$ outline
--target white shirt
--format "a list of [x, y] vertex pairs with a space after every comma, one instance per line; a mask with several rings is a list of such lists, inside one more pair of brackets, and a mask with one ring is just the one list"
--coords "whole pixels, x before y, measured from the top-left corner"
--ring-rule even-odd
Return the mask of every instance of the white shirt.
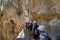
[[47, 36], [47, 34], [45, 33], [40, 34], [39, 37], [40, 39], [44, 39], [45, 40], [46, 38], [46, 37], [42, 35], [43, 34]]

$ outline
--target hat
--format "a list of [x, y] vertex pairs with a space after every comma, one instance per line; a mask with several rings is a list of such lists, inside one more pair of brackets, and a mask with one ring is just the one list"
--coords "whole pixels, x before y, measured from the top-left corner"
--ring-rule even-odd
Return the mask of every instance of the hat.
[[37, 23], [37, 21], [32, 22], [35, 23]]
[[43, 31], [45, 30], [45, 25], [40, 25], [38, 28], [38, 30]]

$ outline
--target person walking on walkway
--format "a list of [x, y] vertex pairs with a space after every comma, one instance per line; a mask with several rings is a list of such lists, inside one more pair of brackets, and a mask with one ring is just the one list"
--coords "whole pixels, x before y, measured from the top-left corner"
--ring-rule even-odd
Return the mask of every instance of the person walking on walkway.
[[39, 40], [51, 40], [51, 39], [45, 31], [46, 26], [44, 25], [39, 25], [38, 29], [40, 34], [39, 36]]
[[32, 27], [33, 27], [32, 21], [30, 21], [30, 23], [29, 30], [32, 31]]
[[31, 21], [26, 21], [25, 26], [27, 30], [29, 30], [30, 22]]
[[38, 28], [38, 24], [36, 20], [33, 22], [33, 40], [36, 40], [39, 36], [39, 32], [37, 28]]

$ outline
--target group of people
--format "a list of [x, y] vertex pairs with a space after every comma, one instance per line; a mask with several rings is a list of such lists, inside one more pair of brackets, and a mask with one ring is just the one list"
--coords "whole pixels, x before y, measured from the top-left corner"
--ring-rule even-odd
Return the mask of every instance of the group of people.
[[28, 21], [25, 23], [26, 25], [25, 24], [26, 28], [27, 29], [33, 33], [33, 40], [51, 40], [51, 39], [47, 33], [45, 31], [46, 25], [43, 24], [39, 25], [38, 24], [37, 20], [32, 21], [34, 22], [30, 21]]

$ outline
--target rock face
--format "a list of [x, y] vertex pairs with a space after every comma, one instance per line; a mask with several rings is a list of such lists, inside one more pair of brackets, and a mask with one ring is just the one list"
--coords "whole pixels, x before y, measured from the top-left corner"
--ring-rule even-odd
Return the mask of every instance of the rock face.
[[[17, 0], [10, 1], [10, 0], [4, 0], [3, 3], [4, 4], [4, 9], [5, 9], [5, 11], [3, 11], [3, 16], [0, 17], [1, 19], [0, 19], [0, 40], [15, 40], [15, 39], [18, 34], [23, 27], [23, 20], [22, 21], [21, 20], [19, 21], [19, 17], [17, 16], [16, 11], [18, 8], [21, 8], [22, 11], [24, 7], [24, 10], [27, 10], [29, 8], [29, 11], [31, 15], [30, 15], [33, 20], [35, 19], [38, 20], [39, 24], [45, 23], [44, 24], [47, 24], [49, 26], [47, 27], [47, 32], [48, 32], [52, 39], [52, 40], [57, 40], [58, 37], [60, 35], [60, 0], [30, 0], [29, 3], [27, 2], [26, 4], [25, 1], [28, 1], [28, 0], [25, 0], [25, 1], [24, 0], [20, 0], [20, 2], [17, 1]], [[25, 6], [25, 7], [22, 6]], [[12, 7], [12, 6], [14, 6]], [[25, 7], [27, 7], [25, 8]], [[58, 18], [56, 19], [56, 18]], [[19, 3], [20, 3], [20, 4]], [[18, 4], [19, 4], [19, 5]]]
[[[5, 8], [3, 10], [2, 12], [0, 12], [0, 40], [15, 40], [20, 31], [22, 30], [23, 27], [23, 20], [21, 20], [21, 18], [17, 15], [17, 10], [19, 7], [18, 7], [19, 6], [18, 3], [17, 4], [15, 4], [17, 2], [16, 0], [12, 1], [13, 3], [12, 3], [13, 5], [10, 4], [8, 1], [10, 0], [5, 0], [3, 1], [3, 7]], [[15, 1], [15, 2], [14, 2]]]
[[31, 9], [30, 10], [34, 12], [38, 12], [38, 14], [41, 13], [49, 13], [54, 12], [52, 13], [56, 12], [55, 13], [59, 11], [59, 6], [60, 8], [59, 3], [58, 1], [60, 0], [55, 1], [57, 0], [33, 0], [29, 3], [31, 3], [30, 7]]
[[[60, 19], [54, 18], [56, 19], [52, 19], [49, 23], [50, 29], [52, 31], [49, 31], [49, 35], [50, 33], [53, 38], [51, 39], [55, 40], [54, 39], [56, 40], [59, 39], [60, 33]], [[53, 37], [53, 35], [54, 35], [54, 36]], [[58, 37], [58, 38], [57, 39], [57, 37]]]
[[[2, 40], [3, 37], [3, 40], [15, 40], [18, 34], [22, 30], [23, 26], [20, 26], [23, 25], [22, 22], [20, 22], [21, 20], [19, 20], [19, 17], [17, 16], [16, 11], [14, 8], [10, 8], [8, 10], [5, 11], [3, 15], [3, 19], [2, 20], [3, 20], [3, 26], [1, 26], [1, 40]], [[21, 25], [20, 25], [21, 24]]]
[[[60, 33], [60, 26], [59, 28], [60, 24], [60, 20], [59, 22], [60, 18], [60, 1], [58, 0], [31, 0], [30, 3], [30, 11], [32, 18], [33, 19], [34, 19], [38, 20], [39, 24], [43, 23], [43, 21], [41, 20], [47, 21], [48, 25], [48, 26], [47, 30], [50, 35], [52, 39], [53, 40], [57, 40], [57, 37]], [[55, 19], [56, 18], [58, 19]], [[52, 22], [52, 20], [53, 20], [53, 21]]]

